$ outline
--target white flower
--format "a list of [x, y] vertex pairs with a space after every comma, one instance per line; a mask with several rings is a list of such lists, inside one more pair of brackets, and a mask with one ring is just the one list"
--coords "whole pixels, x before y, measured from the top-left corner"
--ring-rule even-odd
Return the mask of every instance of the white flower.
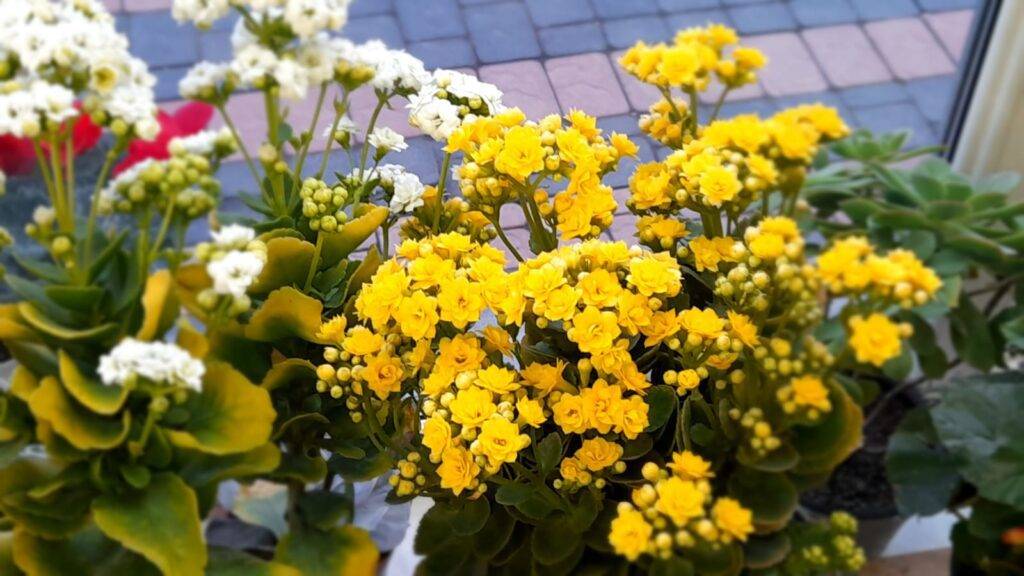
[[289, 0], [285, 3], [283, 19], [291, 28], [296, 35], [303, 39], [307, 39], [322, 31], [339, 29], [347, 22], [349, 0]]
[[145, 379], [152, 383], [186, 387], [198, 391], [202, 391], [202, 378], [205, 372], [205, 367], [201, 361], [192, 357], [183, 349], [173, 344], [161, 342], [144, 342], [131, 338], [126, 338], [101, 358], [98, 369], [99, 376], [105, 385], [123, 385], [136, 377]]
[[354, 121], [346, 114], [339, 118], [336, 127], [332, 133], [332, 126], [325, 127], [323, 134], [323, 138], [326, 140], [333, 138], [335, 133], [341, 133], [351, 135], [356, 133], [358, 129]]
[[262, 271], [265, 259], [255, 252], [232, 250], [222, 257], [207, 264], [207, 272], [213, 281], [213, 288], [214, 292], [239, 298], [243, 296]]
[[418, 90], [430, 77], [421, 61], [408, 53], [400, 50], [390, 50], [381, 40], [372, 40], [364, 44], [349, 48], [344, 43], [337, 43], [335, 47], [341, 50], [340, 57], [351, 61], [355, 64], [363, 65], [374, 69], [374, 76], [370, 84], [377, 90], [392, 92], [400, 90], [414, 92]]
[[225, 16], [230, 11], [230, 6], [227, 0], [174, 0], [172, 7], [172, 16], [180, 23], [191, 21], [201, 28], [208, 28], [215, 21]]
[[209, 156], [215, 152], [218, 146], [227, 143], [233, 142], [233, 136], [228, 128], [224, 127], [219, 130], [204, 130], [190, 136], [173, 138], [168, 144], [168, 150], [174, 155], [191, 154], [203, 156]]
[[432, 95], [416, 94], [410, 97], [408, 107], [410, 111], [409, 120], [411, 124], [436, 141], [444, 141], [462, 124], [458, 108], [450, 102], [436, 98]]
[[182, 97], [189, 99], [200, 99], [207, 93], [213, 93], [226, 79], [230, 68], [228, 64], [215, 64], [208, 62], [199, 62], [189, 70], [187, 74], [179, 81], [179, 91]]
[[273, 70], [273, 75], [275, 82], [280, 86], [280, 93], [283, 98], [294, 100], [300, 100], [306, 97], [310, 79], [306, 69], [298, 64], [294, 60], [287, 58], [279, 60]]
[[425, 187], [417, 176], [410, 173], [406, 172], [396, 176], [391, 180], [394, 188], [392, 197], [390, 201], [390, 209], [394, 212], [410, 212], [424, 204], [423, 196]]
[[35, 224], [41, 227], [47, 227], [52, 225], [56, 217], [56, 213], [53, 207], [41, 205], [37, 205], [33, 211], [32, 218]]
[[[450, 70], [439, 69], [433, 72], [432, 83], [440, 89], [445, 90], [449, 97], [454, 97], [461, 101], [466, 101], [472, 114], [481, 115], [492, 115], [505, 109], [502, 103], [503, 94], [496, 86], [481, 81], [473, 76]], [[480, 104], [486, 107], [486, 110], [479, 106], [473, 104]]]
[[376, 127], [367, 139], [368, 143], [378, 150], [400, 152], [406, 150], [408, 146], [403, 136], [392, 129], [387, 127]]
[[258, 44], [252, 44], [236, 52], [233, 60], [230, 65], [230, 69], [237, 75], [243, 84], [251, 86], [271, 74], [278, 65], [278, 57], [274, 52]]
[[221, 227], [218, 231], [211, 232], [211, 236], [213, 240], [217, 245], [225, 247], [243, 247], [256, 238], [256, 232], [252, 228], [237, 224], [229, 224]]

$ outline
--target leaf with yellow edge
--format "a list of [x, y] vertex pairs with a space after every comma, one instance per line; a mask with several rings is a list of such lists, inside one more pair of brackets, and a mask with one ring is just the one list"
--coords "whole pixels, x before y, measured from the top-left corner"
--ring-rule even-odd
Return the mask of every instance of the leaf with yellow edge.
[[389, 213], [388, 208], [381, 206], [374, 206], [368, 208], [365, 212], [344, 225], [338, 232], [325, 235], [322, 250], [321, 267], [324, 268], [332, 266], [359, 248], [385, 221]]
[[294, 568], [279, 562], [266, 561], [240, 551], [222, 548], [212, 548], [210, 552], [210, 562], [205, 576], [304, 576], [301, 572]]
[[269, 442], [244, 453], [219, 456], [190, 451], [185, 451], [185, 463], [178, 474], [190, 485], [198, 487], [228, 479], [250, 477], [270, 473], [280, 465], [281, 453], [276, 444]]
[[374, 576], [377, 572], [379, 553], [369, 534], [361, 528], [351, 525], [345, 525], [322, 531], [306, 527], [288, 533], [278, 542], [275, 557], [278, 561], [297, 568], [304, 576]]
[[64, 491], [56, 497], [44, 500], [31, 498], [27, 493], [34, 488], [58, 481], [63, 472], [62, 466], [52, 460], [36, 458], [19, 458], [0, 470], [0, 511], [18, 526], [35, 534], [48, 538], [63, 538], [80, 529], [87, 522], [91, 492], [78, 488]]
[[285, 287], [273, 291], [264, 303], [252, 316], [246, 328], [246, 336], [254, 341], [271, 342], [291, 337], [298, 337], [311, 342], [316, 342], [316, 334], [320, 326], [323, 307], [321, 302], [291, 287]]
[[191, 415], [188, 421], [181, 430], [167, 430], [170, 441], [180, 447], [194, 449], [211, 454], [222, 455], [246, 452], [266, 443], [270, 436], [276, 414], [267, 391], [253, 384], [242, 374], [226, 363], [215, 361], [207, 363], [200, 394], [192, 395], [183, 407]]
[[382, 263], [381, 255], [375, 246], [371, 246], [363, 260], [349, 278], [346, 290], [348, 295], [354, 295], [364, 283], [370, 280]]
[[192, 357], [201, 359], [206, 357], [210, 348], [209, 342], [205, 335], [193, 327], [191, 323], [184, 319], [178, 323], [178, 328], [176, 344], [187, 351]]
[[800, 455], [800, 460], [793, 472], [799, 475], [809, 475], [828, 472], [843, 461], [861, 445], [863, 414], [859, 406], [839, 387], [832, 384], [830, 398], [833, 408], [816, 426], [798, 426], [794, 428], [793, 444]]
[[57, 358], [53, 351], [48, 347], [40, 343], [17, 340], [4, 341], [4, 343], [11, 355], [19, 364], [28, 368], [35, 375], [56, 375], [58, 371]]
[[64, 576], [70, 574], [92, 574], [97, 565], [101, 564], [118, 549], [117, 545], [95, 528], [89, 527], [64, 540], [46, 540], [33, 535], [22, 529], [16, 529], [13, 534], [13, 557], [18, 567], [28, 576]]
[[202, 319], [206, 318], [208, 311], [202, 308], [197, 302], [197, 296], [204, 289], [212, 286], [212, 281], [203, 264], [194, 263], [180, 266], [174, 278], [177, 285], [177, 294], [183, 306], [196, 317]]
[[119, 327], [113, 323], [109, 323], [82, 329], [71, 328], [55, 323], [31, 303], [22, 301], [18, 305], [18, 310], [23, 320], [38, 331], [62, 341], [76, 341], [100, 339], [113, 334]]
[[38, 378], [28, 369], [24, 366], [19, 364], [15, 369], [11, 377], [10, 384], [10, 393], [26, 403], [29, 397], [39, 385]]
[[316, 368], [312, 363], [307, 360], [298, 358], [289, 358], [272, 366], [272, 367], [267, 373], [260, 385], [265, 390], [272, 391], [293, 381], [298, 380], [305, 380], [307, 384], [311, 381], [315, 381]]
[[36, 342], [40, 341], [39, 335], [34, 330], [14, 318], [0, 317], [0, 340], [5, 341], [21, 341]]
[[117, 494], [106, 494], [95, 499], [92, 508], [94, 522], [107, 536], [119, 542], [125, 547], [140, 554], [158, 567], [165, 576], [192, 576], [203, 574], [207, 559], [207, 551], [202, 536], [196, 494], [177, 476], [165, 473], [155, 475], [143, 490]]
[[27, 402], [34, 416], [49, 423], [55, 432], [68, 441], [73, 447], [83, 450], [108, 450], [116, 447], [123, 443], [127, 437], [130, 429], [131, 413], [126, 410], [121, 418], [105, 418], [97, 415], [77, 404], [65, 391], [58, 380], [53, 377], [45, 377]]
[[169, 270], [164, 269], [156, 272], [148, 278], [142, 298], [142, 303], [144, 310], [143, 321], [136, 335], [139, 340], [148, 341], [161, 337], [173, 324], [179, 313], [180, 304], [176, 294], [174, 281]]
[[267, 241], [267, 260], [261, 273], [249, 290], [253, 294], [265, 294], [281, 287], [296, 284], [301, 284], [305, 279], [312, 261], [315, 249], [314, 245], [302, 239], [291, 237], [278, 237]]
[[122, 386], [106, 386], [96, 380], [85, 376], [72, 358], [61, 349], [58, 354], [60, 373], [60, 379], [64, 386], [65, 390], [81, 404], [93, 412], [108, 416], [117, 413], [123, 406], [129, 394], [129, 390]]

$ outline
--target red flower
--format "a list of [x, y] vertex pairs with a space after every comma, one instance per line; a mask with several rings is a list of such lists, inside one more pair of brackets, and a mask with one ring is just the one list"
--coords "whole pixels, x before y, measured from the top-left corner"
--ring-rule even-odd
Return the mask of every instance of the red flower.
[[160, 131], [155, 139], [149, 142], [138, 140], [134, 141], [129, 145], [126, 157], [115, 167], [114, 174], [118, 174], [138, 163], [147, 159], [163, 160], [170, 157], [168, 146], [173, 138], [192, 135], [204, 129], [210, 121], [214, 111], [213, 107], [205, 103], [193, 102], [184, 105], [172, 114], [159, 110], [157, 119], [160, 125]]
[[[9, 175], [28, 173], [32, 168], [36, 161], [34, 150], [30, 140], [26, 138], [19, 138], [4, 134], [0, 139], [0, 169]], [[73, 152], [77, 156], [94, 147], [102, 135], [102, 129], [91, 121], [90, 117], [86, 114], [79, 114], [76, 118], [68, 121], [73, 123]], [[45, 141], [40, 145], [45, 154], [49, 154], [49, 145]], [[81, 110], [81, 103], [75, 103], [76, 108]], [[63, 162], [63, 149], [58, 156]]]

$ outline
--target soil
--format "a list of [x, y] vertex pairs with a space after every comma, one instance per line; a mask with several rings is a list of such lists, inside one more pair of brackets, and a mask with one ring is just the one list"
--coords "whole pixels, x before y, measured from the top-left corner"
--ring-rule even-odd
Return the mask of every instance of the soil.
[[[888, 481], [884, 464], [885, 452], [889, 437], [896, 429], [906, 413], [919, 404], [919, 400], [908, 394], [902, 394], [892, 399], [884, 411], [875, 418], [864, 432], [864, 447], [851, 455], [845, 462], [835, 469], [827, 484], [802, 494], [801, 503], [810, 510], [826, 514], [836, 510], [845, 510], [860, 519], [877, 519], [895, 517], [898, 513], [895, 503], [892, 485]], [[870, 414], [873, 406], [869, 406], [864, 414]]]

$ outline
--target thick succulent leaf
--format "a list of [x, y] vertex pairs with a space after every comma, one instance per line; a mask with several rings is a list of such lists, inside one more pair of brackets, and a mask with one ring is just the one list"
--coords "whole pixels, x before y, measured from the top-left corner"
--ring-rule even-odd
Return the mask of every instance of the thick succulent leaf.
[[[61, 491], [62, 467], [51, 460], [21, 458], [0, 470], [0, 511], [22, 529], [39, 536], [51, 539], [63, 538], [79, 530], [87, 522], [91, 492], [80, 487], [72, 487]], [[35, 488], [56, 484], [58, 493], [45, 497], [33, 497], [29, 494]]]
[[193, 486], [199, 487], [229, 479], [249, 477], [269, 473], [279, 466], [281, 458], [281, 452], [274, 443], [266, 443], [252, 450], [242, 453], [219, 456], [197, 452], [189, 453], [185, 458], [185, 462], [180, 471], [181, 477], [188, 483]]
[[297, 568], [302, 574], [310, 576], [374, 576], [377, 572], [379, 553], [370, 536], [365, 530], [352, 525], [347, 525], [324, 531], [308, 528], [301, 528], [286, 535], [279, 541], [275, 556], [277, 561]]
[[894, 486], [896, 502], [902, 514], [927, 516], [940, 512], [946, 508], [960, 482], [959, 461], [943, 447], [926, 408], [920, 408], [908, 414], [890, 439], [886, 455], [886, 465], [887, 477]]
[[237, 550], [222, 548], [214, 548], [209, 551], [209, 563], [205, 576], [304, 576], [299, 570], [279, 562], [269, 562]]
[[131, 413], [126, 411], [121, 418], [111, 418], [100, 416], [91, 412], [77, 403], [67, 393], [56, 378], [46, 376], [27, 402], [34, 416], [49, 423], [54, 431], [76, 448], [82, 450], [108, 450], [116, 447], [123, 443], [127, 437], [130, 429]]
[[839, 386], [831, 385], [830, 390], [831, 412], [822, 418], [822, 421], [812, 426], [799, 426], [794, 428], [793, 446], [800, 455], [800, 461], [794, 470], [798, 474], [807, 475], [828, 472], [844, 460], [861, 445], [863, 414], [859, 406]]
[[39, 385], [39, 381], [33, 373], [23, 365], [17, 365], [11, 377], [9, 391], [15, 397], [26, 403], [30, 396]]
[[37, 376], [54, 375], [58, 374], [58, 365], [57, 358], [52, 349], [42, 344], [23, 340], [5, 340], [4, 343], [8, 351], [18, 364], [24, 366]]
[[156, 272], [148, 278], [142, 297], [143, 312], [143, 321], [136, 335], [138, 339], [145, 341], [160, 339], [173, 324], [179, 313], [180, 304], [176, 294], [175, 283], [169, 270], [164, 269]]
[[187, 351], [193, 357], [202, 359], [206, 357], [209, 351], [210, 345], [209, 341], [205, 335], [194, 327], [187, 320], [179, 323], [176, 340], [176, 344]]
[[201, 393], [191, 396], [184, 407], [191, 416], [182, 429], [167, 430], [171, 443], [181, 447], [193, 449], [212, 454], [223, 455], [245, 452], [261, 446], [269, 439], [274, 419], [276, 415], [267, 391], [251, 383], [246, 377], [226, 363], [214, 361], [207, 363]]
[[92, 574], [95, 567], [116, 551], [117, 545], [94, 528], [87, 528], [64, 540], [45, 540], [22, 529], [15, 530], [13, 534], [13, 558], [19, 568], [28, 576], [63, 576], [73, 574]]
[[119, 542], [125, 547], [142, 555], [159, 568], [167, 576], [192, 576], [203, 573], [207, 560], [207, 551], [202, 536], [196, 495], [179, 477], [167, 473], [156, 475], [144, 490], [115, 495], [103, 495], [95, 500], [92, 507], [94, 522], [109, 537]]
[[321, 324], [322, 304], [317, 300], [291, 287], [283, 287], [272, 292], [260, 308], [255, 312], [246, 328], [246, 337], [261, 342], [272, 342], [292, 337], [297, 337], [312, 342], [316, 342], [316, 333]]
[[122, 386], [107, 386], [92, 378], [85, 376], [70, 355], [61, 350], [58, 354], [60, 377], [66, 391], [79, 403], [95, 413], [108, 416], [117, 413], [123, 406], [129, 394], [129, 390]]
[[107, 293], [101, 286], [84, 286], [59, 284], [47, 286], [43, 291], [49, 299], [67, 309], [82, 313], [90, 313], [98, 306]]
[[741, 468], [730, 476], [728, 486], [730, 494], [752, 511], [755, 527], [759, 533], [774, 532], [786, 526], [794, 513], [798, 502], [798, 494], [796, 488], [784, 474], [765, 472]]
[[250, 293], [257, 295], [266, 294], [278, 288], [293, 285], [302, 285], [308, 273], [313, 257], [315, 249], [314, 245], [304, 240], [291, 237], [278, 237], [267, 241], [267, 261], [260, 275], [249, 289]]
[[42, 333], [61, 341], [75, 342], [102, 339], [115, 333], [117, 329], [117, 325], [113, 323], [108, 323], [81, 329], [68, 327], [57, 323], [45, 315], [39, 308], [28, 302], [20, 302], [18, 306], [18, 310], [23, 320], [33, 328]]
[[207, 273], [205, 265], [196, 263], [183, 265], [179, 267], [175, 276], [178, 296], [186, 309], [198, 318], [206, 318], [207, 311], [197, 304], [196, 297], [204, 289], [212, 286], [212, 280]]
[[347, 223], [336, 233], [325, 235], [322, 250], [321, 267], [330, 267], [348, 256], [353, 252], [382, 225], [390, 213], [386, 207], [374, 206], [368, 208], [366, 212]]
[[307, 387], [311, 382], [315, 382], [316, 367], [307, 360], [299, 358], [290, 358], [274, 365], [267, 373], [260, 385], [265, 390], [272, 391], [296, 381], [303, 382]]

